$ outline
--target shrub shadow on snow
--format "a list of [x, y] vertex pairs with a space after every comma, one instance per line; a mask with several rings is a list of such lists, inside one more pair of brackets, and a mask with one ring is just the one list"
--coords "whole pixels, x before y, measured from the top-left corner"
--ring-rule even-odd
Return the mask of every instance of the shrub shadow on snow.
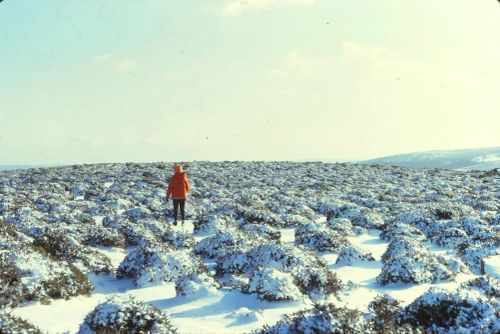
[[342, 263], [333, 263], [327, 266], [332, 270], [348, 267], [353, 267], [366, 269], [381, 270], [382, 266], [382, 265], [381, 261], [370, 261], [366, 262], [364, 261], [360, 261], [350, 265]]
[[120, 293], [124, 293], [131, 290], [137, 289], [137, 288], [131, 279], [118, 279], [111, 274], [88, 274], [89, 281], [93, 284], [94, 288], [93, 293], [106, 295], [111, 294]]
[[378, 239], [368, 239], [370, 240], [365, 240], [361, 242], [361, 244], [366, 245], [380, 245], [389, 244], [386, 241]]
[[[200, 307], [174, 313], [171, 313], [172, 317], [181, 317], [181, 318], [214, 316], [229, 313], [236, 309], [243, 307], [253, 310], [262, 309], [273, 309], [288, 308], [294, 306], [300, 306], [303, 301], [294, 301], [272, 302], [263, 301], [258, 298], [257, 294], [244, 294], [237, 291], [227, 291], [214, 298], [214, 302]], [[163, 309], [188, 303], [193, 300], [185, 297], [179, 298], [174, 298], [150, 301], [151, 303], [160, 308]]]

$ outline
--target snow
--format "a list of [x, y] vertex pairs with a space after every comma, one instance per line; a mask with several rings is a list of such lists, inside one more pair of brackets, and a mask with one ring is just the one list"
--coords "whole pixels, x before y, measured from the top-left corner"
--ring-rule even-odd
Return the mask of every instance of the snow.
[[484, 269], [485, 273], [489, 275], [494, 276], [500, 279], [500, 255], [495, 255], [497, 256], [493, 256], [487, 257], [483, 259], [484, 263]]
[[[89, 279], [95, 287], [90, 297], [80, 296], [67, 300], [55, 300], [49, 305], [34, 303], [14, 309], [13, 314], [24, 318], [48, 333], [76, 332], [86, 315], [110, 296], [118, 296], [123, 298], [133, 296], [142, 301], [149, 302], [170, 315], [173, 325], [179, 328], [179, 333], [198, 333], [205, 332], [208, 327], [211, 332], [224, 333], [244, 332], [259, 328], [266, 324], [273, 324], [278, 321], [282, 315], [292, 313], [311, 305], [308, 300], [286, 301], [261, 301], [256, 293], [247, 294], [234, 290], [219, 290], [185, 296], [176, 296], [175, 283], [159, 284], [138, 289], [131, 279], [118, 280], [111, 275], [102, 275], [90, 274]], [[94, 247], [100, 252], [109, 257], [115, 269], [127, 255], [127, 250], [114, 247]], [[192, 221], [187, 221], [185, 225], [174, 227], [175, 230], [192, 230]], [[286, 292], [298, 298], [298, 292], [292, 288]], [[212, 268], [214, 263], [210, 260], [205, 263]]]
[[485, 154], [487, 155], [483, 155], [477, 156], [471, 159], [472, 162], [479, 163], [484, 163], [500, 161], [500, 154]]
[[281, 229], [281, 242], [286, 243], [292, 243], [292, 245], [295, 241], [295, 228], [283, 228], [285, 229]]
[[[84, 319], [99, 304], [114, 296], [126, 299], [132, 296], [167, 313], [180, 333], [214, 332], [219, 333], [248, 332], [276, 322], [280, 317], [325, 301], [366, 311], [369, 303], [379, 294], [386, 293], [408, 305], [432, 287], [453, 291], [463, 282], [476, 277], [484, 269], [489, 281], [499, 274], [498, 229], [500, 221], [496, 172], [486, 173], [406, 169], [394, 167], [345, 164], [300, 164], [277, 163], [264, 166], [240, 163], [192, 163], [193, 191], [187, 214], [194, 220], [175, 226], [164, 217], [172, 210], [165, 206], [162, 184], [165, 172], [156, 165], [137, 164], [77, 167], [39, 172], [0, 172], [0, 261], [15, 275], [20, 269], [19, 280], [34, 290], [59, 272], [87, 285], [88, 289], [62, 296], [35, 294], [34, 300], [49, 304], [12, 298], [4, 293], [0, 299], [12, 299], [13, 314], [24, 318], [48, 333], [76, 332]], [[397, 282], [381, 285], [377, 280], [385, 266], [381, 259], [391, 243], [404, 238], [407, 249], [415, 251], [417, 260], [409, 264], [418, 268], [419, 258], [437, 259], [453, 273], [446, 281], [416, 280], [422, 284]], [[32, 243], [53, 230], [59, 231], [71, 252], [62, 251], [47, 242], [35, 249]], [[120, 280], [115, 276], [124, 263], [130, 263], [131, 270]], [[78, 272], [73, 273], [67, 263], [77, 263], [72, 259], [79, 259]], [[300, 241], [316, 233], [312, 243]], [[103, 259], [107, 270], [96, 270]], [[36, 187], [25, 181], [31, 177], [37, 181]], [[59, 256], [55, 261], [44, 252], [50, 252]], [[12, 288], [22, 293], [24, 287], [18, 284]], [[477, 286], [498, 285], [494, 280]], [[342, 238], [343, 242], [336, 247], [328, 247]], [[394, 272], [402, 268], [395, 260]], [[146, 183], [144, 176], [145, 169], [149, 172]], [[196, 260], [198, 265], [184, 266]]]
[[[213, 294], [176, 297], [175, 288], [173, 283], [158, 285], [152, 287], [136, 289], [130, 280], [121, 281], [108, 277], [94, 277], [93, 282], [97, 287], [91, 297], [74, 297], [70, 301], [56, 300], [49, 305], [34, 304], [18, 308], [13, 311], [15, 315], [23, 317], [42, 329], [50, 333], [58, 333], [67, 331], [76, 332], [86, 315], [90, 312], [100, 303], [105, 301], [107, 297], [114, 295], [125, 298], [129, 296], [133, 296], [145, 302], [149, 302], [170, 314], [172, 323], [179, 328], [180, 333], [198, 333], [205, 332], [208, 327], [211, 332], [224, 333], [244, 332], [277, 322], [282, 314], [294, 312], [308, 305], [300, 302], [268, 302], [259, 300], [256, 294], [250, 295], [235, 291], [226, 291]], [[228, 316], [231, 312], [242, 308], [247, 309], [255, 315], [244, 316], [235, 314]]]
[[[138, 289], [130, 279], [119, 280], [110, 275], [100, 275], [90, 274], [90, 280], [96, 288], [90, 297], [80, 296], [67, 300], [54, 300], [49, 306], [36, 303], [14, 309], [13, 313], [30, 321], [35, 325], [50, 333], [70, 331], [75, 333], [87, 314], [108, 297], [116, 295], [122, 297], [133, 296], [140, 300], [151, 303], [170, 315], [172, 323], [179, 328], [179, 333], [202, 333], [209, 327], [211, 332], [224, 333], [244, 332], [260, 328], [265, 324], [273, 324], [279, 320], [281, 315], [292, 313], [312, 305], [308, 299], [299, 299], [297, 291], [292, 290], [285, 292], [300, 300], [294, 301], [261, 301], [257, 294], [245, 294], [235, 290], [218, 290], [208, 293], [204, 292], [186, 296], [176, 296], [174, 283], [160, 284]], [[322, 258], [328, 262], [330, 269], [337, 273], [344, 283], [350, 281], [355, 283], [353, 288], [340, 294], [341, 301], [331, 296], [331, 302], [365, 311], [370, 301], [378, 294], [384, 292], [401, 301], [403, 306], [409, 304], [431, 287], [436, 286], [450, 290], [457, 288], [461, 283], [477, 276], [460, 274], [454, 282], [439, 282], [435, 284], [406, 284], [400, 283], [381, 286], [375, 282], [382, 266], [380, 259], [389, 244], [378, 237], [380, 231], [372, 230], [368, 233], [347, 238], [352, 244], [365, 251], [372, 253], [376, 261], [368, 262], [359, 262], [349, 265], [336, 264], [336, 253], [323, 253]], [[117, 267], [126, 254], [124, 249], [109, 247], [98, 247], [97, 249], [111, 259], [113, 266]], [[294, 242], [289, 238], [294, 235], [293, 229], [280, 229], [287, 243]], [[192, 222], [183, 227], [179, 225], [176, 229], [188, 229], [192, 227]], [[431, 248], [431, 251], [443, 252], [443, 248]], [[493, 259], [489, 258], [489, 263], [498, 262], [498, 256]], [[279, 277], [284, 274], [273, 271], [273, 275]], [[64, 319], [64, 321], [55, 321], [55, 319]]]
[[[345, 292], [339, 304], [345, 306], [365, 311], [370, 301], [379, 293], [386, 293], [401, 301], [403, 306], [409, 304], [432, 286], [438, 286], [450, 290], [454, 289], [460, 285], [464, 281], [477, 277], [474, 275], [461, 274], [457, 276], [454, 282], [439, 282], [435, 284], [422, 284], [394, 283], [383, 286], [376, 283], [376, 278], [380, 273], [382, 266], [381, 257], [387, 248], [389, 243], [378, 238], [379, 231], [371, 229], [370, 233], [348, 238], [351, 243], [357, 247], [368, 252], [371, 252], [376, 261], [367, 262], [361, 261], [352, 265], [336, 264], [336, 257], [331, 254], [326, 254], [322, 257], [329, 263], [329, 267], [336, 272], [345, 284], [350, 281], [355, 283], [355, 287]], [[434, 253], [443, 253], [444, 249], [436, 247], [431, 249]]]
[[128, 251], [129, 252], [134, 248], [130, 247], [128, 250], [122, 249], [124, 248], [112, 247], [106, 247], [101, 246], [97, 247], [91, 247], [94, 249], [98, 251], [108, 257], [111, 261], [112, 266], [116, 269], [126, 256]]

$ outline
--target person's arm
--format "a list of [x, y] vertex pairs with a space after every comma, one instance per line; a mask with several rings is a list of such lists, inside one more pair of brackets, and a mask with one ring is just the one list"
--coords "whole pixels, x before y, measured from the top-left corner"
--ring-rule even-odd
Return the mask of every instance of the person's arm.
[[185, 180], [184, 184], [185, 184], [186, 193], [188, 193], [190, 188], [190, 186], [188, 178], [186, 176]]
[[166, 193], [166, 195], [167, 201], [172, 193], [172, 191], [171, 187], [172, 189], [171, 183], [172, 185], [171, 179], [170, 177], [168, 184], [168, 187]]

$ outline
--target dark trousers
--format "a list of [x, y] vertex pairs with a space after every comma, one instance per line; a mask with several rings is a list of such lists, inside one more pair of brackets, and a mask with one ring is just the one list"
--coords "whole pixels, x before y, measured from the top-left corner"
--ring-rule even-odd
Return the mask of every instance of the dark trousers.
[[173, 199], [175, 221], [177, 221], [179, 208], [180, 206], [182, 221], [186, 220], [185, 219], [185, 199]]

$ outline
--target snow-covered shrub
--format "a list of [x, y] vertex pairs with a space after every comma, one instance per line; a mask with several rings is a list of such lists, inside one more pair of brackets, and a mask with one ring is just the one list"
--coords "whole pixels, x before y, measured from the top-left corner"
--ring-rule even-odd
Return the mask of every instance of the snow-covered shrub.
[[303, 225], [307, 224], [311, 222], [311, 218], [296, 214], [282, 214], [280, 215], [279, 216], [280, 220], [284, 223], [284, 227], [300, 226]]
[[1, 200], [0, 201], [0, 215], [2, 215], [8, 210], [9, 206], [9, 202], [3, 199]]
[[84, 273], [70, 263], [63, 261], [57, 262], [41, 254], [35, 249], [27, 247], [24, 249], [10, 250], [0, 250], [0, 264], [2, 274], [0, 278], [1, 287], [0, 290], [0, 304], [15, 306], [22, 301], [41, 301], [45, 303], [49, 303], [51, 298], [62, 298], [69, 299], [70, 297], [89, 293], [93, 287]]
[[331, 229], [337, 232], [343, 236], [350, 236], [354, 235], [354, 228], [350, 220], [346, 218], [330, 218], [326, 223], [327, 226]]
[[467, 233], [463, 230], [458, 228], [451, 227], [449, 228], [444, 228], [440, 230], [436, 233], [431, 235], [431, 240], [438, 245], [444, 247], [448, 247], [454, 249], [459, 249], [466, 246], [468, 242], [468, 237]]
[[139, 219], [136, 223], [142, 226], [153, 233], [154, 235], [159, 236], [160, 236], [171, 228], [170, 224], [163, 221], [158, 220], [154, 219]]
[[152, 215], [151, 210], [150, 212], [147, 208], [141, 207], [138, 207], [127, 210], [125, 213], [126, 216], [132, 219], [136, 219], [135, 220], [139, 219], [143, 219], [150, 218]]
[[123, 225], [121, 226], [119, 230], [124, 236], [127, 244], [131, 246], [144, 245], [153, 244], [159, 241], [159, 237], [162, 235], [156, 235], [150, 230], [139, 224], [134, 223], [129, 221], [124, 221]]
[[495, 216], [491, 218], [491, 226], [498, 226], [496, 227], [500, 226], [500, 214], [496, 214]]
[[263, 268], [255, 272], [251, 278], [247, 290], [248, 293], [257, 293], [260, 299], [265, 300], [273, 301], [296, 300], [301, 299], [302, 294], [294, 282], [294, 278], [291, 274], [282, 272], [273, 268]]
[[443, 220], [447, 220], [451, 219], [458, 218], [459, 213], [453, 208], [451, 207], [440, 207], [435, 209], [434, 213], [437, 217], [439, 219]]
[[385, 334], [389, 333], [394, 334], [411, 334], [424, 333], [419, 327], [414, 327], [408, 324], [398, 324], [397, 319], [402, 310], [399, 301], [386, 294], [377, 295], [369, 304], [368, 307], [369, 313], [367, 318], [370, 320], [369, 327], [364, 333]]
[[285, 223], [280, 219], [279, 215], [277, 215], [268, 210], [240, 208], [237, 213], [237, 218], [241, 218], [247, 223], [253, 223], [266, 224], [277, 227], [285, 227]]
[[202, 292], [206, 294], [211, 293], [216, 293], [220, 285], [211, 277], [204, 272], [199, 274], [198, 273], [186, 275], [178, 279], [175, 283], [175, 287], [177, 296], [184, 296]]
[[357, 262], [362, 261], [360, 262], [376, 261], [372, 254], [363, 250], [358, 247], [353, 245], [346, 247], [342, 248], [336, 260], [336, 264], [340, 264], [351, 265]]
[[281, 233], [277, 228], [264, 224], [256, 224], [250, 223], [252, 224], [244, 224], [240, 226], [240, 229], [250, 235], [258, 235], [264, 238], [276, 241], [279, 241], [281, 238]]
[[195, 243], [195, 239], [193, 238], [191, 234], [186, 231], [175, 231], [171, 229], [168, 229], [162, 236], [162, 240], [172, 246], [176, 248], [185, 248], [187, 249], [193, 247]]
[[414, 226], [421, 225], [419, 224], [423, 222], [427, 223], [427, 217], [419, 210], [408, 210], [410, 211], [399, 214], [394, 217], [394, 221]]
[[227, 255], [239, 251], [244, 251], [249, 249], [254, 246], [259, 245], [266, 240], [257, 235], [252, 235], [239, 230], [228, 230], [228, 231], [215, 234], [215, 235], [204, 239], [197, 243], [194, 248], [196, 252], [202, 255], [213, 258], [223, 258]]
[[456, 255], [454, 252], [448, 252], [444, 254], [440, 254], [440, 258], [442, 258], [448, 265], [452, 272], [456, 273], [456, 274], [460, 273], [471, 274], [471, 272], [467, 265], [458, 257]]
[[477, 290], [485, 295], [489, 297], [496, 298], [500, 297], [500, 280], [497, 278], [488, 275], [484, 275], [465, 282], [460, 285], [460, 288], [466, 289]]
[[125, 238], [119, 231], [108, 228], [101, 226], [93, 226], [87, 230], [83, 238], [83, 245], [93, 246], [114, 247], [125, 248]]
[[103, 254], [95, 250], [85, 247], [69, 235], [67, 231], [62, 231], [50, 228], [46, 230], [44, 233], [34, 238], [33, 244], [36, 248], [45, 252], [53, 258], [58, 260], [67, 261], [85, 272], [112, 272], [112, 265], [110, 259]]
[[419, 284], [433, 282], [440, 280], [445, 280], [453, 278], [456, 274], [444, 258], [433, 254], [418, 241], [406, 237], [402, 237], [392, 241], [385, 252], [382, 257], [383, 263], [383, 267], [381, 272], [377, 278], [377, 283], [386, 284], [393, 282], [400, 282], [415, 283]]
[[246, 252], [242, 252], [230, 254], [227, 257], [218, 259], [216, 269], [217, 275], [221, 276], [227, 274], [244, 275], [250, 277], [261, 268], [273, 268], [285, 273], [289, 273], [294, 277], [294, 281], [302, 293], [313, 297], [338, 293], [342, 287], [342, 282], [326, 265], [316, 254], [304, 248], [286, 244], [276, 244], [270, 243], [255, 247]]
[[102, 225], [105, 227], [116, 230], [119, 230], [129, 222], [129, 218], [127, 216], [121, 215], [107, 215], [103, 217], [102, 221]]
[[8, 313], [4, 310], [0, 310], [0, 333], [5, 334], [42, 334], [41, 330], [27, 321]]
[[427, 332], [438, 333], [498, 333], [500, 329], [499, 315], [500, 307], [497, 299], [489, 298], [480, 292], [467, 289], [459, 289], [455, 292], [433, 287], [426, 292], [409, 305], [405, 307], [398, 320], [401, 323], [408, 323], [414, 326], [423, 326]]
[[389, 241], [401, 238], [402, 237], [406, 237], [410, 238], [414, 240], [425, 240], [425, 235], [417, 228], [410, 225], [404, 223], [400, 223], [396, 222], [397, 223], [388, 224], [384, 229], [380, 235], [380, 238], [383, 240]]
[[341, 308], [337, 307], [332, 304], [317, 304], [311, 309], [303, 310], [291, 315], [286, 315], [277, 324], [270, 326], [265, 326], [254, 334], [283, 334], [287, 333], [291, 334], [314, 333], [365, 333], [369, 328], [369, 324], [362, 312], [345, 308]]
[[250, 256], [248, 252], [244, 250], [240, 251], [236, 251], [229, 253], [225, 256], [216, 258], [216, 276], [222, 276], [227, 274], [238, 275], [250, 272], [252, 264], [249, 261], [251, 260]]
[[470, 218], [466, 218], [462, 220], [462, 225], [464, 230], [470, 238], [477, 241], [486, 242], [490, 241], [496, 244], [497, 247], [500, 247], [500, 232], [494, 229], [485, 221], [478, 219]]
[[175, 250], [170, 248], [165, 245], [155, 244], [157, 245], [146, 245], [140, 246], [132, 250], [120, 264], [116, 274], [118, 278], [131, 278], [137, 286], [141, 287], [148, 286], [163, 282], [174, 282], [178, 279], [183, 276], [201, 272], [205, 270], [202, 260], [185, 250]]
[[217, 276], [216, 275], [217, 282], [225, 288], [232, 289], [236, 289], [245, 290], [248, 285], [250, 280], [249, 277], [241, 274], [222, 274]]
[[107, 298], [106, 301], [96, 306], [96, 308], [86, 316], [79, 329], [78, 334], [120, 333], [141, 333], [160, 334], [177, 333], [177, 331], [170, 322], [169, 316], [152, 305], [140, 301], [131, 296], [129, 299], [121, 299], [117, 297]]
[[10, 258], [7, 253], [0, 252], [0, 307], [8, 306], [12, 307], [16, 307], [23, 298], [23, 294], [20, 274], [17, 269], [14, 263]]
[[340, 249], [349, 245], [349, 241], [341, 233], [318, 224], [311, 223], [311, 224], [300, 226], [295, 231], [295, 244], [300, 245], [315, 251], [325, 251], [338, 252]]
[[350, 218], [353, 224], [354, 225], [363, 227], [368, 228], [375, 228], [379, 229], [384, 227], [386, 225], [386, 221], [385, 221], [383, 216], [379, 213], [374, 211], [367, 211], [353, 217], [352, 218], [344, 215], [344, 217]]
[[485, 274], [483, 258], [494, 255], [500, 255], [500, 248], [495, 246], [482, 244], [480, 243], [478, 244], [472, 244], [464, 249], [461, 258], [469, 267], [473, 273], [478, 274]]
[[222, 232], [227, 231], [228, 227], [235, 224], [234, 218], [228, 216], [220, 215], [215, 215], [217, 214], [211, 215], [210, 214], [199, 217], [193, 221], [194, 229], [194, 233], [201, 234], [210, 234]]
[[[336, 218], [341, 217], [344, 213], [349, 212], [361, 212], [358, 207], [355, 203], [339, 201], [332, 201], [320, 201], [314, 204], [313, 207], [319, 213], [326, 216], [328, 221], [332, 218]], [[346, 214], [346, 217], [350, 214]]]

